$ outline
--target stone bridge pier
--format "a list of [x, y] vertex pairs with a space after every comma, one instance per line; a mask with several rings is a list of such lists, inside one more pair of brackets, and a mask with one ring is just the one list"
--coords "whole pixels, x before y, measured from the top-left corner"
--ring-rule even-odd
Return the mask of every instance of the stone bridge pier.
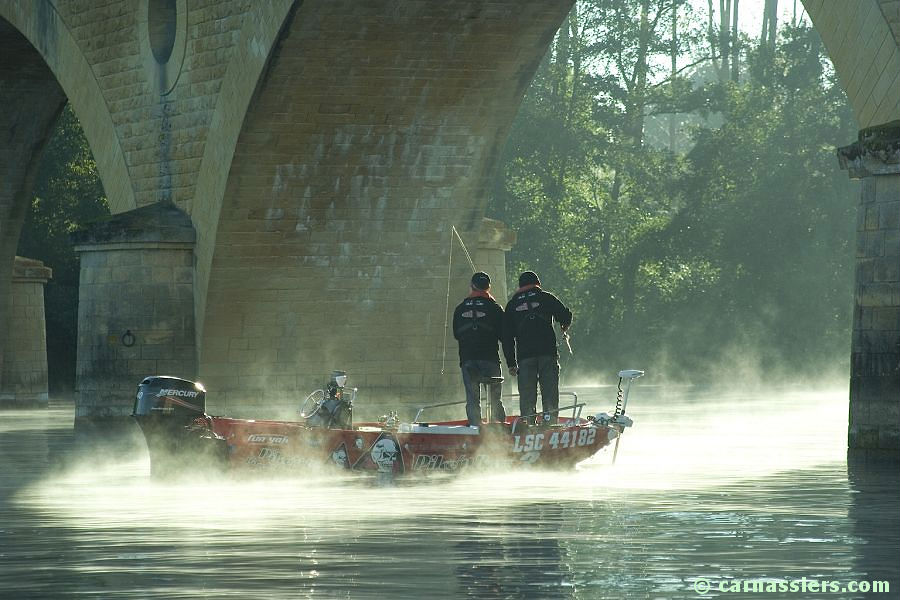
[[0, 408], [11, 407], [46, 407], [48, 403], [48, 382], [46, 336], [44, 304], [44, 286], [52, 276], [52, 270], [37, 260], [16, 256], [13, 267], [7, 307], [7, 317], [5, 322], [0, 322], [0, 345], [13, 349], [0, 364]]
[[893, 0], [848, 0], [844, 3], [825, 0], [804, 0], [804, 4], [827, 49], [861, 129], [857, 142], [837, 151], [841, 167], [848, 170], [850, 177], [862, 181], [857, 213], [856, 272], [851, 358], [848, 459], [855, 463], [879, 460], [900, 461], [900, 173], [897, 168], [900, 161], [900, 2]]
[[856, 461], [887, 458], [898, 459], [900, 454], [900, 120], [891, 124], [861, 131], [858, 142], [840, 149], [838, 153], [842, 168], [847, 169], [851, 177], [863, 181], [857, 212], [857, 258], [851, 358], [849, 437], [850, 457]]

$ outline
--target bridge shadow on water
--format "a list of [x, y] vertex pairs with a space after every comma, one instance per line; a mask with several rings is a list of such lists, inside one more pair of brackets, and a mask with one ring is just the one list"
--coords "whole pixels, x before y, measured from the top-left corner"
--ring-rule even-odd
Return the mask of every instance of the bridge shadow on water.
[[861, 579], [889, 581], [892, 596], [880, 593], [871, 597], [897, 597], [900, 593], [900, 467], [885, 461], [867, 464], [849, 464], [847, 470], [852, 502], [847, 517], [853, 524], [853, 533], [861, 542], [855, 570], [862, 574]]

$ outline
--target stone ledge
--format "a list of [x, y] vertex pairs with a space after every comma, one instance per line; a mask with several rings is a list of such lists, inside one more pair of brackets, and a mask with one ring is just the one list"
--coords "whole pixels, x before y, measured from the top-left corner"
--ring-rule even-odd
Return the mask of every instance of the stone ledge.
[[17, 282], [34, 282], [45, 283], [52, 278], [52, 269], [45, 266], [43, 262], [39, 260], [16, 256], [13, 269], [12, 277], [12, 281]]
[[193, 242], [183, 242], [179, 241], [175, 242], [157, 241], [135, 241], [131, 242], [123, 241], [118, 241], [114, 242], [92, 242], [74, 245], [75, 252], [94, 252], [116, 250], [134, 250], [153, 249], [176, 250], [191, 250], [195, 247]]
[[841, 169], [848, 170], [850, 177], [856, 179], [879, 175], [900, 174], [900, 120], [896, 120], [889, 123], [872, 127], [861, 130], [857, 141], [851, 144], [837, 149], [837, 155]]
[[70, 239], [76, 247], [82, 248], [100, 244], [127, 244], [138, 243], [193, 244], [196, 240], [196, 234], [190, 217], [173, 203], [164, 201], [116, 214], [94, 222], [85, 227], [70, 234]]
[[487, 218], [483, 218], [479, 235], [478, 244], [478, 249], [492, 249], [505, 251], [509, 251], [515, 244], [517, 240], [517, 235], [515, 231], [509, 228], [502, 222], [498, 220]]

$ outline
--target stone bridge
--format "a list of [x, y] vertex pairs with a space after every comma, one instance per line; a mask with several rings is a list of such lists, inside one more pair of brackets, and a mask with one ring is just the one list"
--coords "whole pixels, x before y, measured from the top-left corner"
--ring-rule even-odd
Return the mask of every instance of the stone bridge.
[[[78, 351], [78, 417], [127, 415], [135, 382], [148, 373], [163, 372], [205, 381], [214, 409], [251, 412], [255, 405], [291, 405], [333, 368], [346, 368], [359, 388], [405, 400], [435, 398], [458, 386], [452, 343], [445, 376], [441, 374], [450, 226], [455, 225], [482, 263], [502, 271], [502, 251], [512, 243], [512, 233], [482, 219], [490, 181], [511, 122], [538, 63], [572, 4], [572, 0], [305, 0], [0, 0], [0, 324], [13, 317], [8, 300], [16, 247], [41, 149], [63, 104], [69, 101], [84, 128], [115, 217], [78, 241], [82, 264]], [[897, 449], [900, 276], [898, 272], [898, 162], [890, 131], [864, 137], [841, 155], [852, 176], [865, 178], [860, 207], [860, 260], [853, 356], [851, 444]], [[822, 36], [863, 130], [900, 119], [900, 0], [805, 0], [805, 6]], [[0, 331], [0, 360], [15, 350], [15, 343]], [[460, 264], [451, 294], [464, 292], [466, 267]]]

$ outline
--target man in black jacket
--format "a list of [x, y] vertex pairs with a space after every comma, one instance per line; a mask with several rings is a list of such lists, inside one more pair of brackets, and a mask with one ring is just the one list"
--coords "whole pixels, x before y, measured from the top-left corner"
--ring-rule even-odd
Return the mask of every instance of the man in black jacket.
[[538, 276], [533, 271], [524, 271], [519, 278], [519, 287], [507, 304], [504, 315], [503, 350], [510, 373], [518, 378], [518, 387], [520, 398], [520, 414], [524, 416], [536, 413], [537, 387], [540, 383], [543, 410], [550, 423], [556, 423], [558, 418], [559, 396], [559, 366], [555, 332], [552, 325], [554, 319], [560, 324], [561, 331], [565, 332], [572, 322], [572, 313], [556, 296], [541, 289]]
[[[502, 335], [503, 321], [503, 310], [490, 294], [490, 278], [484, 271], [473, 274], [471, 281], [471, 292], [467, 298], [455, 308], [453, 319], [453, 333], [459, 344], [459, 357], [466, 394], [466, 410], [469, 426], [477, 426], [481, 425], [481, 410], [478, 377], [501, 377], [501, 372], [498, 345]], [[505, 421], [505, 412], [501, 399], [501, 383], [489, 385], [489, 393], [493, 421]]]

